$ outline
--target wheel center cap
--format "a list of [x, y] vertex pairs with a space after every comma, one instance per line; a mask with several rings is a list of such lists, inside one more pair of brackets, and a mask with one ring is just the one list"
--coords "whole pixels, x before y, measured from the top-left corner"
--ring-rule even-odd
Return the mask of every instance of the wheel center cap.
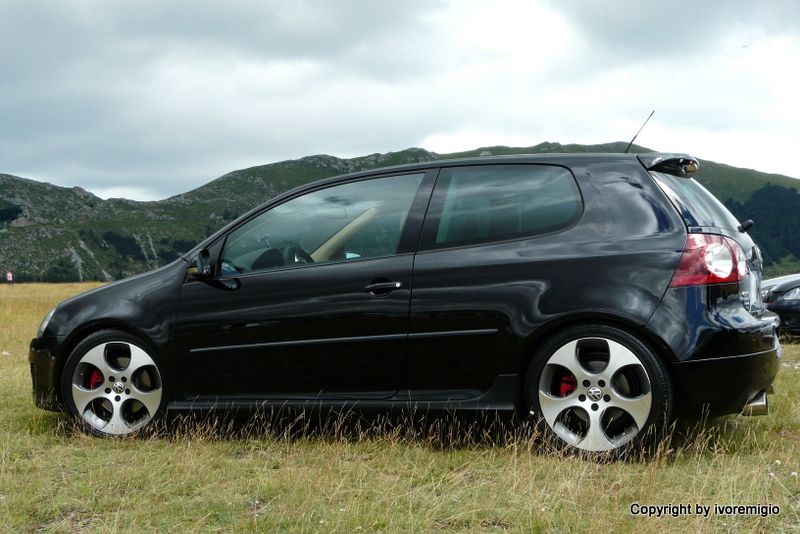
[[118, 381], [112, 385], [112, 389], [114, 393], [119, 394], [120, 394], [124, 391], [125, 387], [123, 383]]
[[590, 400], [594, 401], [598, 401], [602, 398], [603, 394], [601, 389], [597, 386], [593, 386], [587, 389], [587, 396]]

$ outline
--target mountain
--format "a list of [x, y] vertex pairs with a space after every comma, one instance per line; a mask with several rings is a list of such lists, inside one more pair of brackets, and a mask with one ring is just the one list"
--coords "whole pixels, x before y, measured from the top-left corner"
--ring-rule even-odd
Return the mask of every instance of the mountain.
[[[406, 163], [477, 156], [487, 151], [494, 155], [528, 153], [622, 152], [626, 143], [587, 145], [543, 143], [532, 147], [517, 148], [497, 146], [450, 154], [438, 154], [418, 148], [346, 159], [323, 155], [312, 156], [234, 171], [191, 191], [159, 201], [143, 202], [121, 199], [104, 200], [78, 187], [67, 188], [0, 173], [0, 269], [11, 268], [19, 281], [113, 280], [148, 270], [173, 260], [204, 237], [258, 204], [290, 188], [324, 177]], [[741, 219], [752, 218], [757, 222], [751, 233], [763, 249], [766, 262], [775, 273], [788, 269], [800, 270], [800, 196], [797, 191], [800, 181], [789, 177], [734, 167], [702, 160], [698, 178]], [[634, 146], [633, 152], [648, 152], [647, 148]]]

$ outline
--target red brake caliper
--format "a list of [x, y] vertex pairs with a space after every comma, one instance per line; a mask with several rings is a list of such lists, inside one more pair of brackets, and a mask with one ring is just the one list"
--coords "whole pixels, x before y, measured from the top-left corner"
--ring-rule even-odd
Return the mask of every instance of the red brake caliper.
[[103, 383], [103, 377], [102, 373], [98, 370], [94, 369], [90, 374], [87, 381], [87, 389], [94, 389]]
[[561, 380], [559, 386], [559, 394], [562, 398], [567, 396], [577, 389], [577, 382], [575, 378], [570, 374], [566, 373], [562, 375]]

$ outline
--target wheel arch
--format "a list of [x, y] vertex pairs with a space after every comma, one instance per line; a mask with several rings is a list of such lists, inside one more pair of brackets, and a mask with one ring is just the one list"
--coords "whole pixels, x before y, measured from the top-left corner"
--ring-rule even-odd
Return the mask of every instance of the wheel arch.
[[525, 339], [525, 347], [516, 370], [519, 377], [517, 399], [520, 407], [524, 406], [524, 393], [526, 373], [538, 350], [559, 331], [565, 329], [577, 326], [602, 325], [619, 328], [635, 336], [649, 347], [663, 362], [670, 380], [674, 383], [675, 378], [672, 364], [678, 361], [674, 353], [665, 342], [642, 325], [621, 314], [598, 312], [576, 314], [558, 318], [547, 322]]
[[63, 401], [61, 389], [61, 382], [64, 368], [70, 355], [78, 345], [92, 334], [105, 330], [117, 330], [139, 338], [143, 343], [147, 344], [149, 350], [153, 350], [157, 346], [154, 342], [145, 332], [128, 322], [112, 318], [102, 318], [84, 324], [77, 327], [67, 335], [62, 343], [56, 362], [54, 377], [55, 392], [57, 392], [58, 402], [63, 406]]

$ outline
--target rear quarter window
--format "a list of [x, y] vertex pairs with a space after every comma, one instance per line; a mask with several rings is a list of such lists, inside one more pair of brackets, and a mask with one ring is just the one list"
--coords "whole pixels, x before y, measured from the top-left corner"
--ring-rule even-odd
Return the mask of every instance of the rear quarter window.
[[567, 227], [576, 222], [582, 212], [581, 197], [572, 173], [563, 167], [544, 165], [485, 165], [442, 169], [436, 185], [423, 240], [423, 248], [438, 248], [512, 239], [549, 233]]
[[650, 172], [658, 185], [669, 198], [688, 226], [724, 228], [729, 229], [737, 229], [740, 223], [720, 201], [704, 187], [694, 179], [678, 177], [663, 173]]

